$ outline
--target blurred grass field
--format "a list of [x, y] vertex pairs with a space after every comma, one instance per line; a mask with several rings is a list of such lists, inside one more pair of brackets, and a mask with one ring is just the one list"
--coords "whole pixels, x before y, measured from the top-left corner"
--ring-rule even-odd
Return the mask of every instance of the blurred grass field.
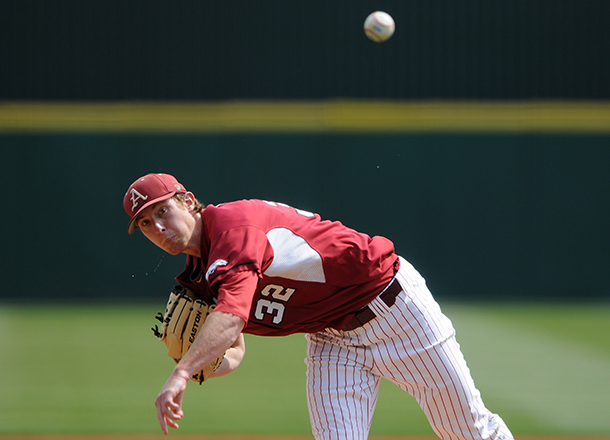
[[[165, 346], [156, 340], [150, 330], [158, 307], [144, 306], [82, 306], [76, 307], [3, 305], [0, 311], [0, 434], [68, 434], [73, 433], [126, 434], [159, 433], [153, 400], [174, 365], [165, 353]], [[460, 343], [477, 384], [488, 407], [501, 415], [516, 435], [591, 434], [610, 435], [610, 304], [559, 305], [537, 304], [488, 305], [480, 304], [447, 304], [442, 306], [455, 325]], [[231, 375], [199, 385], [190, 383], [184, 400], [185, 418], [181, 423], [181, 433], [306, 434], [310, 433], [305, 394], [305, 340], [302, 334], [279, 338], [263, 338], [246, 335], [247, 353], [242, 365]], [[372, 434], [433, 435], [428, 422], [412, 397], [384, 380], [373, 423]]]

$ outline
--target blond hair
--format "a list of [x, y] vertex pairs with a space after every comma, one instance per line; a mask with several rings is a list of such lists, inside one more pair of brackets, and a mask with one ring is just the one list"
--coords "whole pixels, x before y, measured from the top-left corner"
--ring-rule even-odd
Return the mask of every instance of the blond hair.
[[[183, 193], [176, 193], [172, 198], [176, 200], [179, 204], [185, 205], [185, 194]], [[196, 212], [200, 212], [203, 210], [204, 206], [199, 200], [195, 198], [195, 210]]]

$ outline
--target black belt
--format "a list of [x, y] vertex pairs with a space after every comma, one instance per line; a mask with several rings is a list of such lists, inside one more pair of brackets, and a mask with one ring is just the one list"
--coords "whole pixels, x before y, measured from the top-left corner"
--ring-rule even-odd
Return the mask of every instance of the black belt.
[[[357, 311], [354, 317], [343, 327], [342, 331], [349, 331], [360, 327], [377, 316], [368, 305]], [[395, 277], [383, 292], [378, 296], [389, 308], [395, 303], [396, 297], [402, 290], [402, 288]]]

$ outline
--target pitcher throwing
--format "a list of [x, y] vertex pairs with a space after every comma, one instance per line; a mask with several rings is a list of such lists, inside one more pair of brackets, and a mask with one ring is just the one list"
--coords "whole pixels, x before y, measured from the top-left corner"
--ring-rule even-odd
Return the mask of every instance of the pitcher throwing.
[[419, 273], [404, 259], [396, 255], [393, 243], [384, 237], [365, 235], [336, 222], [322, 220], [319, 215], [271, 201], [245, 200], [205, 207], [172, 176], [165, 174], [149, 174], [133, 182], [124, 198], [124, 208], [130, 218], [128, 234], [138, 228], [153, 243], [172, 255], [186, 254], [185, 269], [175, 280], [203, 300], [216, 304], [186, 354], [180, 359], [155, 401], [159, 422], [165, 435], [183, 417], [182, 398], [190, 378], [224, 354], [221, 365], [208, 377], [217, 377], [233, 371], [243, 359], [245, 348], [242, 333], [266, 336], [280, 336], [303, 332], [307, 339], [307, 397], [312, 430], [316, 439], [335, 440], [363, 440], [368, 437], [381, 379], [386, 378], [415, 397], [440, 439], [514, 439], [503, 420], [485, 407], [461, 352], [450, 320], [444, 316]]

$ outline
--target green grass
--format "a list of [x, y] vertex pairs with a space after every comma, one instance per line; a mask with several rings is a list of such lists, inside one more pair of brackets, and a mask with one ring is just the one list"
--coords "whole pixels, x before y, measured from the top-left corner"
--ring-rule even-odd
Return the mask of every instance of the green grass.
[[[158, 307], [112, 307], [2, 306], [0, 313], [0, 434], [61, 433], [158, 433], [154, 399], [174, 364], [166, 355], [165, 346], [156, 340], [150, 330]], [[457, 328], [458, 338], [487, 407], [502, 415], [515, 434], [610, 434], [607, 410], [610, 406], [610, 307], [581, 305], [451, 305], [442, 306]], [[305, 340], [302, 334], [278, 339], [246, 336], [247, 353], [242, 365], [231, 375], [198, 385], [192, 381], [183, 400], [186, 417], [181, 423], [181, 433], [279, 433], [306, 434], [310, 432], [305, 395]], [[387, 382], [383, 382], [372, 429], [375, 434], [431, 434], [432, 430], [413, 398]]]
[[554, 338], [558, 338], [567, 343], [572, 343], [610, 355], [610, 305], [602, 304], [581, 304], [577, 305], [563, 304], [516, 304], [500, 306], [485, 306], [482, 312], [490, 314], [500, 319], [537, 333], [542, 333]]
[[514, 304], [489, 306], [473, 305], [453, 305], [444, 308], [456, 326], [457, 336], [476, 382], [488, 407], [502, 415], [514, 432], [544, 434], [610, 434], [610, 419], [607, 412], [610, 407], [610, 306], [606, 304], [553, 304]]

